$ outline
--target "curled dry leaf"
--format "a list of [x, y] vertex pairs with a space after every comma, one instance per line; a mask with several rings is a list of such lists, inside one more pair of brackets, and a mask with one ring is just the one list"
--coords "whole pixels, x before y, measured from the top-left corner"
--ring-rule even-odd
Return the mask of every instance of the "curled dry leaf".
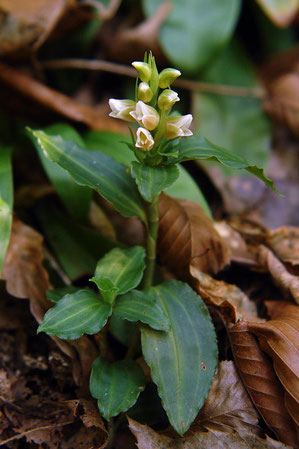
[[283, 226], [271, 232], [267, 239], [267, 244], [279, 259], [285, 263], [289, 263], [293, 266], [299, 265], [299, 227], [291, 226]]
[[269, 85], [268, 90], [269, 96], [264, 101], [263, 106], [267, 113], [268, 113], [275, 119], [283, 123], [290, 128], [291, 131], [297, 136], [299, 136], [299, 74], [294, 72], [282, 75], [275, 80]]
[[0, 79], [6, 84], [12, 87], [24, 95], [31, 98], [36, 101], [56, 112], [63, 115], [72, 120], [83, 123], [94, 129], [127, 133], [127, 127], [118, 121], [110, 119], [106, 110], [94, 107], [79, 104], [71, 98], [53, 89], [48, 87], [36, 80], [5, 64], [0, 62]]
[[[49, 287], [48, 273], [43, 266], [43, 239], [41, 235], [33, 229], [15, 218], [13, 223], [10, 241], [3, 269], [2, 276], [6, 283], [6, 288], [8, 293], [19, 298], [25, 298], [30, 300], [30, 310], [36, 320], [40, 323], [45, 313], [52, 304], [46, 298], [46, 292]], [[87, 336], [84, 336], [79, 339], [71, 342], [63, 341], [53, 336], [53, 338], [62, 351], [72, 358], [73, 362], [73, 373], [75, 381], [84, 387], [88, 388], [88, 381], [92, 363], [98, 354], [95, 346]]]
[[256, 0], [257, 2], [271, 21], [276, 25], [280, 27], [287, 27], [291, 23], [292, 23], [296, 16], [298, 12], [298, 0], [286, 0], [282, 1], [272, 0]]
[[193, 285], [196, 290], [205, 301], [207, 303], [212, 305], [218, 309], [227, 322], [235, 323], [239, 318], [257, 320], [257, 312], [255, 304], [250, 300], [244, 292], [235, 285], [227, 283], [223, 281], [217, 280], [207, 274], [200, 271], [192, 265], [190, 267], [190, 272], [194, 280]]
[[276, 284], [280, 287], [282, 291], [294, 298], [298, 305], [299, 303], [299, 277], [291, 274], [287, 270], [283, 264], [273, 253], [272, 251], [263, 245], [260, 246], [257, 252], [257, 260], [260, 265], [270, 273], [272, 277]]
[[270, 355], [273, 360], [274, 369], [279, 379], [287, 392], [286, 397], [286, 405], [289, 412], [299, 429], [299, 307], [295, 305], [286, 303], [285, 307], [279, 306], [279, 312], [272, 314], [272, 319], [265, 323], [248, 323], [248, 329], [258, 337], [262, 349]]
[[295, 447], [298, 443], [295, 427], [284, 404], [284, 391], [273, 369], [272, 363], [265, 353], [261, 350], [255, 337], [249, 330], [248, 322], [240, 322], [229, 328], [229, 334], [233, 352], [240, 376], [254, 404], [267, 424], [281, 441]]
[[290, 447], [268, 437], [264, 439], [259, 437], [252, 433], [246, 432], [223, 432], [216, 430], [210, 430], [207, 432], [196, 432], [182, 438], [171, 438], [162, 434], [159, 434], [149, 427], [141, 424], [129, 418], [129, 427], [131, 431], [137, 439], [137, 445], [139, 449], [202, 449], [206, 448], [221, 449], [246, 449], [250, 448], [259, 449], [286, 449]]
[[159, 252], [161, 256], [162, 263], [180, 279], [185, 280], [190, 280], [191, 275], [190, 270], [191, 265], [195, 268], [206, 273], [215, 274], [229, 263], [229, 259], [227, 247], [218, 233], [214, 228], [212, 220], [205, 214], [199, 205], [193, 202], [174, 198], [162, 193], [159, 205], [159, 216], [160, 214], [158, 245]]

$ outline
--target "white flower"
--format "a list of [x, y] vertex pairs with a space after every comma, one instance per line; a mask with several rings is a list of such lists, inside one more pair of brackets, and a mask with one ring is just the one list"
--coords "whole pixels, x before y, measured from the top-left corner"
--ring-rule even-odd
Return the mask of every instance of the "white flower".
[[192, 114], [186, 114], [188, 115], [180, 116], [170, 116], [167, 121], [167, 129], [165, 137], [168, 139], [173, 139], [177, 137], [185, 137], [193, 135], [193, 134], [189, 128], [191, 124], [193, 118]]
[[135, 111], [130, 112], [130, 115], [141, 125], [145, 128], [149, 130], [152, 130], [156, 128], [159, 122], [159, 115], [157, 111], [152, 107], [147, 105], [143, 102], [142, 101], [138, 101], [136, 105]]
[[179, 99], [177, 92], [174, 91], [170, 89], [165, 89], [160, 95], [158, 99], [158, 105], [161, 110], [167, 110], [171, 109], [175, 102], [176, 102], [180, 101], [180, 97]]
[[137, 130], [137, 138], [135, 146], [140, 149], [144, 151], [148, 151], [151, 150], [155, 143], [153, 138], [151, 134], [147, 129], [140, 127]]
[[134, 120], [130, 114], [131, 111], [134, 111], [136, 104], [134, 101], [130, 100], [126, 100], [110, 99], [109, 101], [109, 105], [112, 111], [109, 115], [109, 116], [131, 122], [135, 121]]

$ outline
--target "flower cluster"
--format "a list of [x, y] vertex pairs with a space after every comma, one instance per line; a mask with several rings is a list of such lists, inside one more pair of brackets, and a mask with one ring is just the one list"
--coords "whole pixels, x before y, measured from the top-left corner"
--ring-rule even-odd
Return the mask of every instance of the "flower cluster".
[[137, 61], [132, 64], [137, 71], [140, 82], [136, 85], [136, 101], [128, 100], [110, 99], [109, 103], [111, 110], [110, 116], [116, 118], [130, 122], [137, 122], [140, 126], [137, 130], [135, 142], [135, 148], [144, 151], [150, 151], [159, 146], [163, 139], [171, 140], [180, 137], [184, 137], [193, 135], [189, 128], [192, 121], [192, 115], [176, 116], [170, 114], [173, 105], [180, 100], [177, 93], [169, 88], [170, 86], [177, 77], [181, 75], [180, 71], [170, 68], [165, 69], [158, 73], [153, 56], [151, 54], [142, 62]]

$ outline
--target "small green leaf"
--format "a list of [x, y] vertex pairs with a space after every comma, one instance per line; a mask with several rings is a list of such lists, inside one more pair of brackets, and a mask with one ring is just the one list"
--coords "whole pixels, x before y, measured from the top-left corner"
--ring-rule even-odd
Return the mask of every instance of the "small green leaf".
[[2, 147], [0, 151], [0, 276], [3, 266], [5, 257], [9, 242], [12, 222], [13, 193], [12, 169], [11, 164], [11, 147]]
[[46, 298], [52, 302], [56, 303], [61, 300], [64, 296], [68, 294], [72, 294], [80, 290], [80, 289], [74, 286], [64, 286], [66, 287], [59, 288], [52, 290], [48, 290], [46, 293]]
[[272, 180], [266, 177], [262, 168], [260, 168], [254, 165], [250, 165], [241, 155], [234, 153], [214, 144], [208, 140], [201, 136], [193, 136], [182, 140], [179, 146], [179, 155], [175, 162], [178, 162], [195, 159], [209, 159], [214, 160], [230, 168], [237, 169], [244, 169], [256, 176], [260, 179], [269, 187], [281, 196], [284, 196], [279, 192], [277, 191]]
[[134, 405], [141, 391], [143, 391], [145, 386], [145, 380], [143, 372], [139, 365], [135, 362], [127, 360], [123, 360], [111, 364], [101, 357], [94, 360], [90, 380], [90, 389], [92, 396], [98, 399], [98, 406], [104, 418], [108, 420], [112, 417], [117, 415], [121, 412], [125, 412]]
[[50, 136], [42, 131], [34, 131], [27, 128], [34, 136], [36, 146], [41, 148], [49, 159], [56, 163], [69, 172], [78, 184], [88, 186], [94, 189], [103, 196], [106, 200], [110, 201], [119, 212], [123, 215], [129, 217], [138, 216], [142, 221], [146, 222], [146, 215], [143, 201], [139, 194], [137, 187], [127, 170], [125, 166], [117, 162], [111, 157], [99, 151], [87, 151], [81, 148], [74, 142], [65, 140], [58, 136]]
[[174, 429], [181, 435], [187, 431], [205, 400], [211, 385], [217, 363], [217, 353], [216, 334], [208, 310], [198, 294], [186, 284], [178, 281], [168, 281], [150, 289], [151, 296], [155, 296], [169, 319], [171, 326], [169, 332], [159, 332], [142, 325], [142, 348], [144, 357], [151, 370], [152, 379], [156, 383], [163, 406]]
[[121, 295], [138, 286], [141, 280], [145, 266], [145, 250], [140, 246], [136, 246], [128, 249], [115, 248], [112, 250], [101, 259], [99, 261], [97, 265], [94, 278], [89, 279], [97, 285], [105, 301], [112, 303], [117, 295]]
[[170, 321], [157, 301], [156, 295], [151, 296], [150, 291], [141, 291], [133, 290], [117, 299], [113, 312], [113, 316], [115, 315], [123, 319], [131, 321], [140, 321], [148, 325], [154, 329], [168, 331], [170, 327]]
[[60, 338], [65, 339], [76, 339], [81, 337], [84, 333], [89, 334], [95, 334], [103, 328], [112, 312], [112, 307], [99, 298], [92, 290], [84, 289], [71, 294], [65, 295], [54, 307], [47, 311], [38, 329], [37, 333], [44, 332], [50, 335], [55, 335]]
[[131, 173], [137, 184], [138, 189], [140, 193], [144, 200], [151, 202], [154, 196], [160, 193], [161, 191], [170, 186], [176, 181], [180, 173], [178, 169], [175, 165], [167, 166], [159, 166], [153, 167], [135, 162], [133, 162], [131, 168]]

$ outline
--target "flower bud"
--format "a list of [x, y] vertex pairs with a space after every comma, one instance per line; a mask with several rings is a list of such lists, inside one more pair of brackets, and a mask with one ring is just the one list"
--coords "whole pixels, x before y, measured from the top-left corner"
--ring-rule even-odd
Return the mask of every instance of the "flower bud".
[[130, 114], [137, 122], [145, 128], [149, 130], [152, 130], [156, 128], [159, 122], [160, 117], [159, 116], [158, 112], [152, 107], [147, 105], [143, 102], [142, 101], [138, 101], [136, 105], [135, 111], [131, 111]]
[[134, 120], [130, 113], [131, 112], [135, 110], [136, 104], [134, 101], [130, 100], [126, 100], [110, 99], [109, 101], [109, 105], [112, 111], [109, 115], [109, 116], [131, 122], [135, 121]]
[[138, 87], [138, 99], [146, 103], [148, 103], [153, 97], [153, 93], [148, 83], [144, 82], [141, 82]]
[[132, 63], [133, 67], [137, 70], [139, 78], [144, 82], [148, 82], [150, 80], [152, 71], [149, 65], [150, 64], [148, 64], [144, 62], [136, 61]]
[[167, 120], [167, 129], [165, 137], [168, 139], [173, 139], [179, 137], [185, 137], [193, 135], [193, 134], [189, 128], [191, 124], [193, 117], [190, 113], [186, 115], [182, 116], [170, 116]]
[[169, 110], [173, 106], [175, 102], [177, 102], [180, 100], [177, 93], [174, 91], [169, 89], [165, 89], [160, 95], [158, 99], [158, 105], [161, 110]]
[[147, 129], [140, 127], [137, 130], [137, 138], [135, 146], [140, 149], [144, 151], [150, 151], [153, 147], [155, 142], [151, 134]]
[[162, 70], [159, 75], [159, 87], [163, 89], [169, 87], [175, 79], [181, 75], [181, 72], [178, 70], [171, 68], [167, 68], [163, 70]]

